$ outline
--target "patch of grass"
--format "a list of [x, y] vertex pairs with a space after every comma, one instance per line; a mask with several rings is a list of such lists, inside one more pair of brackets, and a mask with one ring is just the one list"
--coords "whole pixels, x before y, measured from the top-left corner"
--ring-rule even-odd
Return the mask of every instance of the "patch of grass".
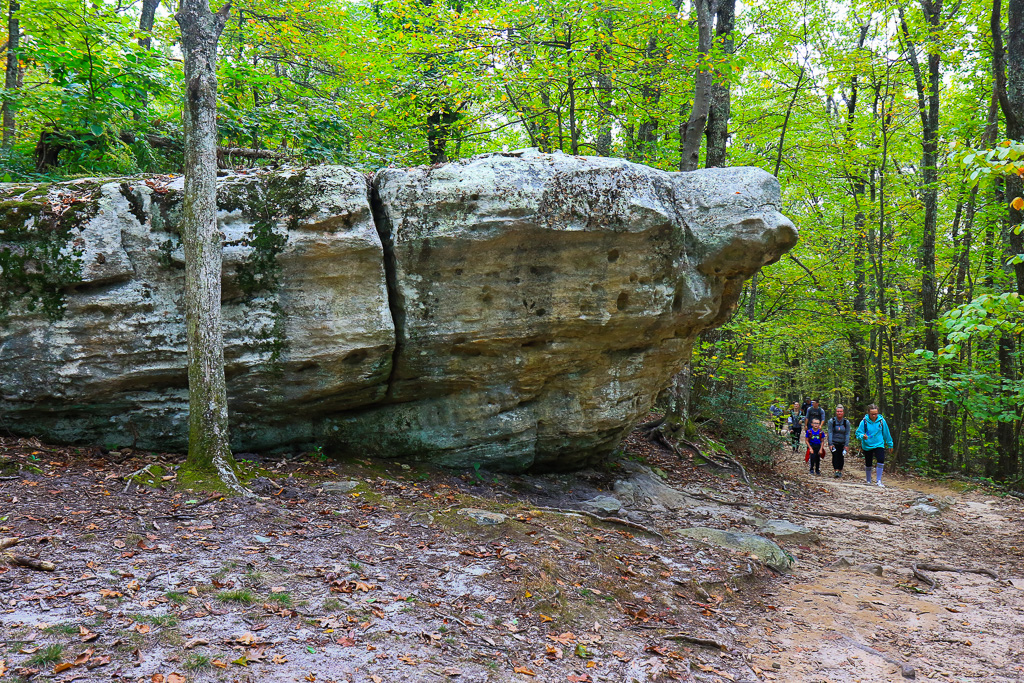
[[291, 594], [287, 592], [281, 592], [279, 593], [272, 593], [267, 598], [268, 601], [276, 603], [283, 607], [291, 607], [293, 604], [293, 600]]
[[196, 672], [210, 668], [212, 665], [210, 657], [206, 655], [198, 653], [191, 653], [184, 660], [183, 665], [186, 670]]
[[322, 609], [327, 612], [335, 612], [343, 610], [344, 608], [340, 601], [334, 598], [328, 598], [323, 601]]
[[125, 544], [130, 548], [138, 546], [138, 544], [144, 540], [142, 536], [138, 534], [134, 533], [127, 533], [125, 539]]
[[32, 655], [28, 661], [28, 665], [42, 666], [59, 663], [61, 661], [63, 653], [63, 645], [59, 644], [51, 644], [39, 650]]
[[190, 596], [186, 593], [179, 592], [175, 591], [171, 591], [165, 594], [165, 596], [171, 602], [177, 604], [183, 604], [188, 602]]
[[55, 625], [48, 626], [42, 629], [42, 633], [49, 635], [73, 635], [79, 632], [78, 626], [74, 624], [57, 624]]
[[125, 616], [139, 623], [146, 623], [157, 626], [164, 627], [172, 627], [178, 625], [178, 618], [174, 615], [157, 615], [135, 614], [125, 614]]
[[25, 643], [23, 641], [9, 640], [7, 644], [8, 644], [8, 652], [13, 654], [19, 652]]
[[248, 570], [244, 575], [247, 582], [253, 585], [258, 585], [262, 584], [265, 580], [265, 575], [261, 572], [254, 570]]
[[257, 600], [256, 596], [251, 590], [245, 589], [222, 591], [215, 596], [218, 601], [225, 602], [234, 602], [242, 604], [254, 604]]
[[361, 572], [362, 568], [361, 564], [359, 562], [351, 561], [348, 566], [353, 571], [357, 572]]
[[87, 533], [80, 536], [80, 540], [84, 542], [90, 542], [96, 540], [97, 536], [95, 533]]

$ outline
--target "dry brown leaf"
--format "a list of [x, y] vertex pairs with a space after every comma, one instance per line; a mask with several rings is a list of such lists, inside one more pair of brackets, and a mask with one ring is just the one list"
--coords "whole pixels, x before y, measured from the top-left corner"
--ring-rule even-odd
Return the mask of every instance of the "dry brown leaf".
[[241, 644], [246, 645], [251, 645], [258, 642], [258, 638], [254, 634], [247, 632], [235, 637], [235, 641]]
[[186, 679], [183, 675], [176, 673], [170, 673], [167, 677], [167, 683], [186, 683]]
[[151, 683], [165, 683], [165, 678], [163, 674], [158, 673], [154, 673], [151, 678]]
[[219, 659], [215, 659], [211, 662], [213, 666], [218, 668], [225, 669], [228, 667], [227, 663]]
[[279, 654], [275, 654], [272, 659], [273, 664], [283, 664], [288, 661], [285, 655]]
[[141, 634], [146, 634], [151, 631], [151, 627], [147, 624], [137, 624], [134, 626], [134, 630], [135, 630]]
[[536, 673], [530, 669], [524, 666], [517, 666], [512, 670], [516, 673], [523, 674], [529, 676], [536, 676]]
[[69, 662], [61, 662], [63, 663], [56, 664], [54, 668], [54, 673], [60, 673], [69, 669], [75, 665]]

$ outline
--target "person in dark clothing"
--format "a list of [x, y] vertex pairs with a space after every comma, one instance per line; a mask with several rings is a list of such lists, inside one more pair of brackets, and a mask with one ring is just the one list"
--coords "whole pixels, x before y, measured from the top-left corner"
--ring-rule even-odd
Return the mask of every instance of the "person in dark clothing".
[[794, 453], [799, 450], [801, 428], [803, 420], [798, 403], [793, 403], [789, 416], [787, 419], [792, 441], [792, 448]]
[[816, 418], [822, 426], [824, 425], [826, 417], [825, 412], [819, 405], [818, 400], [811, 400], [811, 407], [806, 410], [805, 415], [806, 423], [809, 427]]
[[821, 421], [818, 419], [814, 419], [810, 422], [811, 427], [806, 430], [805, 437], [807, 442], [808, 448], [810, 467], [810, 473], [820, 475], [820, 462], [824, 447], [826, 436], [824, 432], [821, 428]]
[[[803, 403], [800, 407], [800, 413], [806, 418], [807, 411], [811, 406], [812, 402], [809, 399], [805, 399]], [[809, 427], [809, 422], [808, 425]]]
[[826, 434], [831, 452], [835, 478], [842, 478], [842, 472], [844, 468], [846, 452], [852, 427], [851, 421], [845, 418], [844, 406], [838, 405], [835, 410], [835, 416], [829, 419], [824, 430]]

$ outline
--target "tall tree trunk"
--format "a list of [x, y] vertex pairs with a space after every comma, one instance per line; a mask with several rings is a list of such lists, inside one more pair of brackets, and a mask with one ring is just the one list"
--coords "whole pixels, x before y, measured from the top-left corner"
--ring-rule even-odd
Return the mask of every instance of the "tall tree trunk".
[[[858, 167], [852, 170], [852, 189], [855, 208], [854, 223], [854, 290], [853, 309], [861, 320], [867, 309], [867, 287], [865, 266], [866, 234], [866, 216], [864, 208], [866, 189], [865, 174], [868, 169]], [[855, 327], [850, 330], [849, 339], [852, 352], [853, 374], [853, 393], [851, 409], [855, 414], [865, 413], [870, 393], [869, 380], [869, 360], [867, 352], [867, 341], [862, 330]], [[845, 98], [847, 109], [846, 144], [852, 149], [854, 144], [853, 138], [859, 94], [859, 76], [855, 71], [850, 78], [850, 93]], [[860, 28], [857, 50], [863, 49], [870, 24], [864, 24]]]
[[[993, 53], [996, 87], [999, 91], [999, 100], [1006, 122], [1006, 133], [1008, 138], [1019, 141], [1024, 139], [1024, 0], [1008, 0], [1007, 11], [1006, 47], [1004, 52], [1001, 33], [1000, 0], [994, 0], [992, 13]], [[1008, 221], [1005, 229], [1010, 254], [1024, 254], [1024, 236], [1016, 234], [1024, 222], [1024, 213], [1014, 208], [1011, 202], [1024, 194], [1024, 186], [1019, 176], [1012, 174], [1005, 177], [1004, 199], [1008, 206]], [[997, 430], [1000, 447], [999, 471], [1003, 476], [1012, 476], [1018, 469], [1019, 429], [1015, 422], [1001, 422]], [[999, 341], [1000, 374], [1004, 380], [1013, 381], [1018, 377], [1016, 343], [1012, 336], [1005, 334]], [[1024, 296], [1024, 264], [1018, 263], [1013, 266], [1017, 294]], [[1003, 400], [1013, 400], [1009, 396]]]
[[222, 237], [217, 224], [217, 89], [216, 68], [217, 44], [230, 10], [230, 2], [225, 3], [216, 14], [212, 13], [207, 0], [183, 0], [175, 18], [181, 29], [185, 82], [184, 121], [184, 193], [180, 228], [185, 255], [185, 306], [188, 347], [189, 413], [189, 450], [187, 464], [196, 470], [216, 472], [227, 486], [238, 492], [245, 492], [237, 479], [234, 460], [230, 450], [221, 311]]
[[659, 49], [656, 35], [651, 35], [645, 51], [645, 79], [641, 89], [641, 93], [644, 109], [644, 120], [639, 124], [635, 141], [635, 151], [633, 156], [635, 161], [648, 163], [656, 157], [657, 137], [659, 121], [656, 115], [656, 109], [660, 101], [662, 92], [659, 78], [664, 58], [664, 50]]
[[598, 85], [597, 92], [598, 116], [598, 132], [595, 142], [595, 151], [598, 156], [610, 156], [612, 147], [612, 93], [613, 87], [612, 80], [606, 70], [608, 68], [607, 61], [610, 57], [611, 49], [611, 38], [614, 28], [612, 19], [609, 17], [604, 24], [610, 39], [601, 46], [597, 61], [598, 65], [596, 79]]
[[[938, 353], [938, 336], [936, 327], [937, 303], [935, 248], [938, 212], [938, 164], [939, 96], [941, 48], [938, 42], [944, 23], [941, 14], [943, 0], [919, 0], [928, 30], [930, 46], [927, 52], [927, 83], [918, 59], [916, 46], [912, 40], [905, 18], [900, 10], [901, 27], [905, 38], [908, 55], [914, 75], [922, 133], [921, 197], [924, 213], [922, 242], [920, 247], [922, 316], [925, 327], [925, 348], [934, 355]], [[935, 400], [930, 400], [928, 411], [929, 449], [947, 463], [951, 458], [951, 453], [942, 451], [945, 414], [937, 409]], [[935, 371], [934, 360], [930, 367]]]
[[712, 47], [712, 0], [694, 0], [694, 8], [697, 14], [698, 36], [698, 65], [695, 72], [693, 102], [688, 119], [681, 133], [679, 171], [692, 171], [698, 168], [701, 142], [704, 136], [710, 106], [712, 77], [713, 72], [707, 60]]
[[161, 0], [143, 0], [139, 27], [142, 34], [138, 42], [139, 46], [146, 50], [151, 49], [152, 39], [151, 32], [155, 22], [155, 14]]
[[2, 142], [0, 142], [0, 150], [9, 150], [14, 142], [16, 131], [16, 119], [14, 109], [13, 94], [19, 87], [19, 77], [20, 63], [19, 56], [20, 34], [19, 16], [20, 4], [15, 0], [10, 0], [8, 18], [8, 38], [5, 81], [5, 95], [1, 106], [2, 112]]
[[[728, 127], [731, 110], [731, 95], [728, 74], [719, 74], [712, 84], [706, 134], [706, 149], [705, 166], [709, 168], [725, 166], [728, 138]], [[727, 57], [726, 68], [730, 66], [731, 57], [734, 52], [735, 0], [719, 0], [715, 20], [715, 34], [720, 43], [722, 52]]]
[[[144, 50], [150, 50], [152, 45], [152, 38], [151, 34], [155, 21], [155, 14], [161, 0], [143, 0], [139, 26], [141, 35], [138, 40], [139, 46]], [[147, 101], [147, 93], [143, 92], [141, 98], [143, 108]], [[134, 120], [139, 121], [141, 117], [140, 111], [136, 111], [133, 115]]]

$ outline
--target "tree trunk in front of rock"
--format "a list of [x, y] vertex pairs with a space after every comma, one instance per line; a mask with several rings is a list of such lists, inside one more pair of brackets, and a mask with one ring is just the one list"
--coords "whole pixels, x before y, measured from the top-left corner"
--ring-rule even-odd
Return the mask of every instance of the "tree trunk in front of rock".
[[8, 150], [13, 146], [16, 130], [16, 122], [12, 98], [19, 85], [19, 77], [20, 63], [18, 55], [20, 40], [20, 24], [18, 14], [21, 5], [15, 0], [10, 0], [8, 19], [8, 38], [5, 81], [5, 93], [4, 100], [0, 109], [2, 109], [2, 141], [0, 147], [4, 151]]
[[188, 348], [189, 413], [189, 449], [187, 465], [196, 470], [216, 473], [229, 488], [241, 493], [245, 491], [238, 480], [230, 447], [221, 311], [222, 236], [217, 226], [217, 131], [216, 108], [217, 90], [216, 67], [217, 44], [230, 10], [228, 2], [216, 13], [211, 12], [207, 0], [182, 0], [176, 19], [181, 29], [185, 79], [184, 132], [184, 197], [180, 228], [185, 255], [185, 305]]

